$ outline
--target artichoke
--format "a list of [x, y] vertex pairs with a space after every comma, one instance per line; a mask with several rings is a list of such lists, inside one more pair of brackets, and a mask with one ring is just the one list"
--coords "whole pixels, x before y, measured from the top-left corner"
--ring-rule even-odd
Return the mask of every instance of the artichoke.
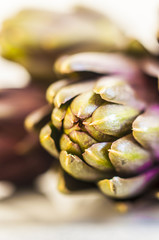
[[[59, 75], [64, 78], [60, 81], [50, 85], [46, 93], [46, 97], [52, 108], [50, 120], [40, 131], [40, 141], [43, 147], [55, 158], [59, 159], [63, 172], [63, 177], [61, 181], [60, 190], [65, 192], [69, 185], [65, 182], [68, 176], [79, 184], [82, 182], [95, 184], [106, 196], [118, 199], [127, 199], [137, 197], [146, 191], [153, 182], [157, 181], [159, 174], [159, 99], [156, 79], [147, 76], [142, 72], [138, 62], [130, 58], [118, 54], [90, 53], [82, 53], [63, 57], [56, 62], [55, 68]], [[38, 129], [39, 124], [44, 121], [45, 113], [39, 110], [26, 118], [25, 125], [29, 130]]]
[[67, 53], [76, 53], [82, 51], [123, 51], [141, 53], [145, 52], [144, 48], [135, 40], [128, 37], [113, 23], [106, 17], [99, 13], [85, 8], [77, 8], [69, 13], [60, 13], [43, 10], [30, 9], [21, 11], [16, 15], [5, 21], [2, 26], [2, 30], [0, 36], [0, 43], [2, 56], [10, 60], [15, 61], [23, 65], [27, 69], [34, 79], [47, 81], [48, 80], [56, 80], [56, 77], [52, 69], [53, 64], [58, 57]]
[[[0, 133], [0, 180], [6, 181], [10, 181], [18, 185], [27, 184], [31, 182], [40, 174], [46, 171], [51, 166], [53, 159], [45, 153], [45, 152], [40, 146], [37, 135], [28, 134], [24, 128], [24, 120], [26, 116], [29, 112], [34, 110], [45, 103], [43, 96], [44, 91], [36, 86], [31, 85], [24, 88], [14, 89], [4, 89], [0, 91]], [[48, 111], [45, 109], [45, 113]]]

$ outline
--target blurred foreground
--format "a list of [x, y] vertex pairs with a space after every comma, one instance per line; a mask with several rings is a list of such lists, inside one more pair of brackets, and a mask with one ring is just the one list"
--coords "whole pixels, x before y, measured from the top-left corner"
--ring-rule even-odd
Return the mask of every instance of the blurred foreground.
[[[122, 211], [125, 209], [123, 205], [116, 205], [97, 192], [96, 191], [71, 195], [63, 195], [57, 192], [56, 187], [56, 177], [52, 178], [52, 173], [45, 175], [39, 179], [37, 184], [38, 190], [33, 189], [28, 189], [14, 193], [12, 197], [0, 202], [0, 232], [1, 239], [17, 240], [22, 239], [26, 240], [29, 239], [50, 240], [54, 238], [58, 240], [69, 239], [96, 239], [100, 237], [108, 236], [112, 239], [131, 240], [135, 238], [138, 239], [158, 239], [159, 209], [157, 203], [149, 204], [128, 205], [128, 212]], [[44, 185], [53, 192], [51, 192], [45, 188], [47, 195], [44, 195]]]

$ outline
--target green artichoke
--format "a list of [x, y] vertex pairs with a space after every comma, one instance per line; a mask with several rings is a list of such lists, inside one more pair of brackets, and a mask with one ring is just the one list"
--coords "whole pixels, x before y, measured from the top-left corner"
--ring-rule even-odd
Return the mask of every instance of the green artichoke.
[[[50, 122], [43, 127], [40, 132], [40, 141], [43, 147], [54, 157], [58, 159], [63, 170], [67, 177], [63, 178], [60, 190], [66, 191], [67, 185], [64, 181], [70, 175], [72, 179], [79, 180], [78, 185], [82, 182], [89, 182], [95, 185], [107, 196], [118, 199], [126, 199], [135, 197], [145, 192], [152, 183], [158, 179], [159, 173], [159, 99], [156, 80], [144, 75], [139, 67], [139, 63], [129, 58], [122, 55], [95, 53], [82, 53], [66, 57], [63, 57], [56, 62], [55, 67], [58, 74], [66, 78], [58, 82], [52, 84], [48, 89], [46, 95], [48, 101], [52, 107]], [[36, 112], [28, 116], [25, 122], [26, 127], [31, 130], [38, 127], [38, 125], [46, 115], [39, 111], [40, 115]]]
[[31, 9], [29, 10], [24, 10], [4, 22], [2, 26], [2, 30], [0, 34], [0, 43], [2, 56], [10, 60], [15, 61], [23, 65], [30, 73], [34, 79], [47, 81], [48, 80], [52, 81], [57, 79], [52, 69], [53, 64], [58, 57], [67, 53], [75, 53], [83, 51], [124, 51], [136, 53], [145, 52], [144, 48], [135, 40], [128, 37], [113, 23], [106, 17], [99, 13], [85, 8], [77, 8], [69, 13], [60, 13], [42, 10]]

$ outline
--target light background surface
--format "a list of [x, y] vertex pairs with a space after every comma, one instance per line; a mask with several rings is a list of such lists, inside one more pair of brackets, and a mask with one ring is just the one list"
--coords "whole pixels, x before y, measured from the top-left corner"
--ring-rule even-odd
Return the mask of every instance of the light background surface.
[[37, 182], [37, 190], [30, 189], [15, 193], [12, 197], [0, 202], [0, 239], [5, 240], [86, 240], [136, 240], [158, 240], [159, 232], [159, 204], [150, 204], [147, 202], [139, 202], [136, 204], [128, 204], [128, 212], [123, 213], [118, 210], [117, 206], [114, 202], [107, 199], [100, 193], [98, 191], [82, 192], [71, 195], [64, 195], [58, 192], [56, 188], [57, 180], [56, 176], [51, 173], [44, 174]]

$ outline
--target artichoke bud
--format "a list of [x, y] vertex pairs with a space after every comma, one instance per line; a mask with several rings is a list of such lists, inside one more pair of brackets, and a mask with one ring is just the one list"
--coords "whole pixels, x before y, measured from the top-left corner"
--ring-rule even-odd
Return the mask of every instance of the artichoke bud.
[[135, 177], [125, 178], [118, 177], [116, 176], [111, 179], [105, 179], [98, 182], [98, 186], [103, 193], [110, 197], [112, 197], [118, 199], [126, 199], [135, 197], [142, 194], [158, 176], [159, 174], [159, 168], [155, 168], [157, 169], [152, 169], [140, 175]]
[[134, 175], [138, 174], [150, 168], [153, 164], [153, 160], [151, 154], [140, 146], [133, 138], [131, 134], [124, 137], [120, 138], [112, 143], [111, 147], [112, 148], [108, 150], [109, 152], [109, 157], [111, 162], [115, 169], [119, 174], [127, 176]]
[[86, 81], [81, 84], [81, 83], [74, 84], [61, 88], [57, 93], [54, 100], [54, 105], [59, 108], [62, 104], [64, 104], [70, 100], [71, 100], [75, 97], [81, 93], [85, 92], [83, 91], [87, 91], [91, 90], [93, 85], [94, 85], [94, 81]]
[[77, 142], [80, 147], [82, 151], [82, 152], [86, 149], [90, 147], [93, 144], [97, 142], [90, 136], [85, 132], [79, 131], [72, 131], [69, 135], [69, 137], [73, 140], [71, 141]]
[[96, 140], [100, 142], [110, 142], [116, 139], [116, 137], [106, 134], [103, 133], [99, 131], [92, 125], [90, 125], [92, 121], [91, 117], [89, 118], [84, 120], [83, 123], [84, 126], [86, 130], [89, 134], [90, 135]]
[[40, 134], [40, 142], [41, 144], [50, 154], [56, 158], [60, 157], [59, 156], [59, 148], [56, 146], [58, 146], [59, 134], [59, 133], [55, 127], [50, 123], [46, 125], [41, 129]]
[[80, 157], [82, 152], [81, 151], [81, 150], [78, 144], [73, 142], [69, 137], [68, 135], [64, 134], [63, 134], [60, 139], [60, 149], [63, 150], [68, 151], [66, 152], [71, 153]]
[[111, 143], [105, 142], [101, 143], [96, 143], [94, 144], [90, 147], [86, 149], [82, 155], [85, 161], [91, 166], [102, 171], [104, 171], [108, 172], [113, 170], [114, 169], [109, 159], [108, 152], [109, 147], [110, 149]]
[[102, 53], [89, 52], [85, 52], [83, 53], [79, 53], [72, 55], [59, 58], [55, 63], [54, 68], [55, 66], [55, 70], [59, 75], [64, 76], [68, 76], [71, 80], [72, 78], [70, 77], [76, 73], [76, 78], [81, 79], [83, 79], [85, 76], [88, 77], [88, 73], [90, 74], [91, 72], [91, 76], [98, 77], [102, 75], [111, 75], [124, 76], [125, 78], [129, 78], [134, 77], [134, 73], [135, 75], [138, 71], [138, 68], [134, 61], [131, 60], [131, 59], [119, 54], [115, 54], [109, 53], [106, 54]]
[[146, 112], [137, 117], [133, 123], [133, 135], [136, 140], [145, 148], [151, 150], [155, 156], [156, 157], [159, 159], [159, 105], [156, 104], [156, 105], [149, 107]]
[[132, 123], [139, 113], [140, 112], [136, 109], [128, 106], [115, 104], [105, 103], [104, 103], [96, 110], [94, 112], [92, 116], [92, 122], [89, 124], [92, 125], [99, 131], [105, 134], [111, 135], [116, 137], [120, 137], [122, 136], [131, 130], [131, 127]]
[[95, 110], [104, 102], [101, 98], [100, 95], [95, 94], [93, 91], [88, 91], [78, 96], [72, 101], [71, 106], [72, 113], [76, 116], [81, 119], [85, 119], [90, 117]]
[[67, 109], [68, 105], [67, 103], [62, 105], [60, 106], [62, 107], [58, 108], [55, 107], [52, 112], [51, 116], [51, 120], [54, 126], [59, 130], [62, 128], [62, 122], [66, 114]]
[[55, 83], [52, 83], [48, 88], [46, 92], [46, 98], [49, 103], [52, 104], [54, 103], [54, 99], [56, 95], [57, 92], [63, 87], [64, 87], [70, 83], [70, 81], [66, 79], [62, 80], [61, 80]]
[[68, 107], [65, 115], [63, 125], [65, 130], [66, 129], [71, 129], [77, 122], [78, 124], [78, 119], [72, 112], [71, 107]]
[[106, 101], [124, 105], [128, 105], [140, 109], [138, 110], [143, 110], [145, 107], [145, 105], [143, 101], [139, 100], [135, 94], [135, 92], [130, 86], [124, 78], [122, 78], [114, 76], [115, 77], [109, 77], [103, 77], [98, 80], [93, 90], [94, 90], [95, 93], [100, 94], [101, 98], [105, 100]]
[[75, 155], [69, 154], [65, 151], [61, 151], [60, 156], [60, 162], [62, 167], [67, 173], [76, 178], [80, 180], [91, 182], [95, 182], [106, 177], [110, 177], [111, 175], [107, 173], [100, 171], [91, 167], [85, 163], [82, 159]]
[[[58, 158], [64, 171], [72, 177], [81, 181], [90, 182], [95, 183], [104, 194], [111, 197], [122, 199], [136, 197], [148, 189], [151, 183], [158, 178], [159, 170], [155, 161], [158, 147], [158, 118], [159, 114], [157, 105], [153, 109], [145, 110], [151, 102], [158, 99], [155, 92], [147, 98], [149, 90], [150, 81], [147, 81], [147, 76], [142, 75], [138, 65], [132, 61], [127, 61], [124, 57], [104, 54], [92, 53], [82, 53], [62, 59], [60, 64], [69, 64], [69, 70], [67, 73], [68, 81], [64, 80], [62, 82], [52, 84], [48, 89], [47, 94], [47, 98], [53, 109], [51, 117], [51, 122], [44, 127], [41, 131], [40, 137], [42, 145], [49, 153]], [[69, 77], [72, 72], [77, 72], [82, 79], [81, 81], [73, 82]], [[95, 73], [94, 78], [83, 78], [83, 73], [91, 71]], [[155, 89], [153, 82], [151, 89]], [[143, 134], [139, 134], [141, 129]], [[65, 183], [63, 179], [63, 187]]]

